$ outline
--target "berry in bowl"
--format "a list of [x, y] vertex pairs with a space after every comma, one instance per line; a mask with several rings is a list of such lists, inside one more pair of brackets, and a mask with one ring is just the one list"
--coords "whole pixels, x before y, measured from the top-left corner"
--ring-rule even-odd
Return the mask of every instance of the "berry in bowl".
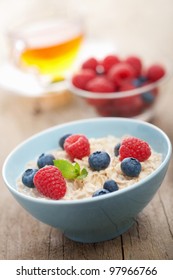
[[166, 82], [170, 74], [170, 67], [169, 62], [164, 59], [157, 59], [153, 60], [149, 59], [144, 59], [144, 57], [136, 55], [123, 56], [111, 54], [99, 59], [91, 57], [81, 63], [78, 71], [71, 76], [69, 88], [72, 93], [85, 99], [88, 104], [94, 107], [98, 115], [108, 117], [136, 117], [143, 120], [150, 120], [154, 113], [154, 107], [162, 88], [160, 86]]
[[148, 123], [134, 119], [122, 118], [96, 118], [72, 122], [53, 127], [33, 136], [18, 146], [7, 158], [3, 166], [3, 178], [9, 190], [17, 201], [32, 215], [40, 221], [59, 229], [70, 239], [81, 242], [99, 242], [114, 238], [126, 231], [132, 226], [138, 213], [147, 205], [161, 185], [167, 171], [171, 154], [171, 144], [165, 133], [158, 128]]

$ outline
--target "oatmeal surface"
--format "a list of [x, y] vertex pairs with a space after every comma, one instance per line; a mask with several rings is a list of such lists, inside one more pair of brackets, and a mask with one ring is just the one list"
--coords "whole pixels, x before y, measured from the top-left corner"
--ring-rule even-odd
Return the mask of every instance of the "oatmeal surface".
[[[81, 180], [76, 179], [74, 180], [67, 180], [67, 190], [65, 195], [61, 200], [67, 200], [82, 199], [92, 197], [92, 194], [97, 190], [103, 187], [104, 182], [109, 179], [115, 180], [119, 187], [120, 190], [134, 184], [147, 176], [153, 172], [161, 163], [162, 159], [161, 154], [156, 153], [152, 148], [151, 151], [151, 155], [147, 161], [141, 162], [142, 170], [138, 177], [129, 177], [124, 175], [121, 169], [120, 165], [121, 163], [118, 158], [114, 154], [114, 149], [115, 145], [119, 143], [122, 139], [117, 138], [113, 136], [107, 136], [109, 137], [97, 138], [89, 138], [91, 153], [98, 151], [104, 151], [108, 153], [111, 157], [111, 161], [109, 165], [105, 170], [97, 171], [93, 171], [89, 166], [88, 161], [88, 157], [85, 157], [81, 160], [75, 159], [75, 162], [78, 162], [81, 168], [86, 168], [88, 172], [87, 177]], [[49, 199], [38, 192], [36, 188], [29, 188], [25, 186], [22, 182], [20, 177], [17, 182], [18, 187], [18, 191], [30, 196], [35, 197], [42, 199]], [[51, 152], [55, 157], [57, 159], [69, 159], [65, 151], [62, 149], [51, 151]], [[26, 168], [37, 168], [37, 164], [35, 160], [27, 164]]]

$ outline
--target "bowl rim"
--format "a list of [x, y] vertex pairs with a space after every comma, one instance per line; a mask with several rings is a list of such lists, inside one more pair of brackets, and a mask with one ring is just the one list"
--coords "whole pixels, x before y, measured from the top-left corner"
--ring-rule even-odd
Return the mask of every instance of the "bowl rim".
[[67, 81], [68, 87], [68, 88], [72, 93], [76, 95], [84, 98], [97, 99], [116, 99], [120, 98], [129, 97], [137, 95], [153, 90], [159, 86], [163, 85], [164, 84], [170, 79], [171, 75], [171, 73], [166, 73], [162, 78], [157, 81], [147, 85], [130, 90], [118, 92], [105, 93], [97, 92], [92, 92], [88, 91], [78, 88], [72, 84], [72, 81], [70, 80]]
[[[136, 188], [138, 188], [141, 183], [145, 183], [157, 175], [164, 167], [169, 162], [172, 152], [172, 145], [170, 139], [164, 131], [158, 127], [152, 124], [142, 120], [126, 118], [118, 117], [109, 117], [105, 118], [100, 117], [96, 118], [91, 118], [62, 123], [63, 124], [56, 125], [43, 130], [31, 136], [19, 144], [10, 152], [6, 158], [2, 167], [2, 176], [5, 183], [10, 192], [16, 195], [16, 196], [28, 201], [37, 203], [41, 204], [62, 205], [73, 205], [89, 203], [93, 203], [99, 200], [103, 200], [106, 198], [112, 198], [120, 195]], [[121, 189], [116, 192], [109, 193], [105, 195], [92, 198], [94, 197], [80, 199], [68, 200], [56, 200], [44, 198], [38, 198], [27, 195], [18, 191], [8, 183], [8, 180], [5, 175], [7, 166], [10, 159], [21, 147], [27, 144], [32, 140], [37, 137], [42, 135], [45, 133], [49, 133], [59, 128], [75, 124], [79, 124], [83, 123], [84, 124], [90, 122], [94, 122], [103, 122], [116, 121], [141, 124], [147, 127], [149, 127], [159, 132], [164, 138], [168, 146], [168, 150], [164, 160], [161, 163], [157, 169], [147, 176], [138, 182], [131, 185], [126, 188]], [[17, 181], [17, 176], [16, 179]]]

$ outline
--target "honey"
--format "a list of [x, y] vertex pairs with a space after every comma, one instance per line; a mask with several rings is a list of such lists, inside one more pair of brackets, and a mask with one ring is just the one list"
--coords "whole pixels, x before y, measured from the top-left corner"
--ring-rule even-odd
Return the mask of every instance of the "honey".
[[46, 75], [50, 75], [54, 81], [63, 80], [66, 72], [70, 69], [74, 62], [84, 37], [82, 29], [78, 22], [68, 21], [56, 21], [54, 22], [43, 23], [36, 25], [32, 25], [31, 27], [20, 30], [18, 34], [18, 45], [16, 46], [22, 45], [22, 49], [20, 46], [20, 53], [18, 56], [18, 66], [27, 69], [35, 69], [41, 74]]

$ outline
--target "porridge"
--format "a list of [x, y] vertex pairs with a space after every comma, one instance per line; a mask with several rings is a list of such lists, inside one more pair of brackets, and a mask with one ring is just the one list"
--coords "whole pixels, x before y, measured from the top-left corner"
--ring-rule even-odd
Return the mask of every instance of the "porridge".
[[[94, 138], [87, 139], [87, 147], [81, 144], [76, 147], [72, 147], [72, 151], [68, 150], [68, 141], [71, 141], [72, 136], [68, 136], [64, 141], [64, 147], [50, 152], [54, 159], [54, 165], [61, 163], [68, 163], [80, 170], [77, 178], [61, 178], [65, 187], [64, 193], [59, 199], [66, 200], [82, 199], [91, 197], [97, 193], [97, 195], [109, 192], [103, 188], [105, 182], [113, 183], [117, 185], [117, 190], [120, 190], [134, 184], [147, 176], [157, 169], [162, 160], [162, 156], [153, 150], [147, 143], [140, 139], [130, 136], [119, 139], [112, 135], [98, 139]], [[39, 191], [36, 186], [29, 187], [24, 184], [21, 176], [17, 181], [18, 191], [24, 194], [41, 199], [48, 199], [52, 198]], [[47, 165], [43, 166], [39, 169], [37, 160], [30, 161], [25, 168], [29, 170], [36, 170], [35, 178], [37, 176], [38, 170], [45, 169]], [[81, 145], [84, 152], [84, 156], [75, 157], [75, 152], [80, 153]], [[141, 142], [144, 143], [144, 152], [139, 150]], [[131, 152], [128, 145], [133, 148]], [[126, 173], [126, 170], [133, 173]], [[75, 143], [79, 140], [75, 138]], [[123, 163], [125, 167], [123, 170]], [[137, 174], [132, 172], [138, 172]]]

